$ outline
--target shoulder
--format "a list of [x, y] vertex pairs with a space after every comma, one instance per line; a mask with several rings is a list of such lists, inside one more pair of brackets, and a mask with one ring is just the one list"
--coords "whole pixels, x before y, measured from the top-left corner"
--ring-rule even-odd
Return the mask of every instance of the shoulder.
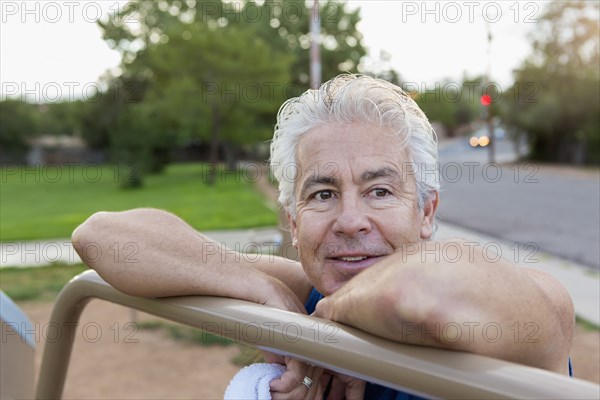
[[575, 313], [572, 299], [564, 285], [550, 274], [542, 270], [531, 268], [525, 268], [526, 273], [538, 286], [542, 292], [547, 298], [556, 311], [556, 316], [560, 323], [564, 337], [569, 344], [573, 341], [575, 318]]

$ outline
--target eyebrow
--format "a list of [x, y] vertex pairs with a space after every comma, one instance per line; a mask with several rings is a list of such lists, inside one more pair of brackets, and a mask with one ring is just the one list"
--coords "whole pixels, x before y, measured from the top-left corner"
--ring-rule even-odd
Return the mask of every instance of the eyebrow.
[[[331, 176], [323, 176], [313, 175], [303, 182], [300, 192], [300, 198], [304, 199], [307, 192], [312, 188], [319, 185], [335, 186], [339, 186], [340, 182], [338, 178]], [[397, 170], [387, 167], [366, 171], [361, 174], [360, 183], [367, 183], [380, 178], [386, 178], [397, 179], [402, 177]]]
[[319, 185], [338, 186], [339, 184], [339, 179], [331, 176], [325, 176], [313, 175], [304, 181], [301, 187], [300, 194], [300, 199], [304, 199], [307, 192], [312, 188]]
[[362, 173], [360, 179], [361, 183], [366, 183], [377, 179], [384, 178], [390, 178], [394, 179], [401, 178], [400, 173], [396, 170], [388, 167], [385, 167], [374, 170], [369, 170]]

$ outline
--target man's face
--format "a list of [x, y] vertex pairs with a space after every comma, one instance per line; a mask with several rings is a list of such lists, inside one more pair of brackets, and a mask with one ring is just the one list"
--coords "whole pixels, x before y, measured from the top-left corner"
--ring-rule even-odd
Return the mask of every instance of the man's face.
[[296, 206], [296, 219], [290, 219], [292, 234], [297, 242], [300, 259], [304, 269], [312, 284], [324, 295], [332, 294], [358, 273], [393, 253], [401, 251], [404, 245], [429, 238], [432, 233], [433, 216], [437, 205], [437, 197], [427, 202], [423, 211], [418, 210], [415, 180], [407, 150], [399, 145], [400, 140], [385, 129], [368, 125], [354, 125], [348, 126], [334, 124], [317, 128], [304, 135], [298, 145], [298, 175], [295, 186]]

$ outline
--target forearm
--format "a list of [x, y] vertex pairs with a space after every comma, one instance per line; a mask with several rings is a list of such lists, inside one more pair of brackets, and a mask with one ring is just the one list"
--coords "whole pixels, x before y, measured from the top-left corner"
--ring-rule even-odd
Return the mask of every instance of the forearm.
[[467, 351], [557, 371], [564, 371], [570, 342], [568, 324], [560, 321], [570, 319], [560, 315], [561, 311], [538, 283], [530, 277], [526, 270], [502, 260], [492, 264], [480, 260], [477, 256], [449, 262], [441, 257], [436, 259], [430, 256], [396, 254], [358, 275], [350, 283], [320, 304], [322, 315], [360, 328], [395, 341]]
[[225, 249], [220, 245], [201, 234], [173, 214], [153, 209], [140, 209], [115, 213], [96, 213], [73, 232], [73, 244], [85, 263], [96, 271], [114, 287], [128, 294], [147, 297], [155, 297], [189, 295], [211, 295], [237, 298], [264, 304], [272, 297], [284, 290], [279, 280], [253, 267], [261, 263], [276, 262], [273, 258], [250, 265], [245, 258]]

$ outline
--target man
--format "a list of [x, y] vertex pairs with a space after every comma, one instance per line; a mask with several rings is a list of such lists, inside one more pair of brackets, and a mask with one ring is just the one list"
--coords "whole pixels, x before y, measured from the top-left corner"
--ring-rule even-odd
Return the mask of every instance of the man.
[[[271, 166], [280, 186], [280, 201], [287, 211], [294, 245], [298, 248], [300, 264], [281, 259], [263, 258], [252, 265], [226, 251], [225, 256], [202, 254], [210, 240], [173, 215], [157, 210], [134, 210], [121, 213], [96, 213], [75, 231], [72, 238], [78, 251], [94, 240], [107, 254], [112, 243], [138, 242], [138, 264], [124, 264], [109, 257], [83, 260], [120, 291], [139, 296], [211, 295], [237, 298], [297, 312], [305, 312], [353, 326], [392, 340], [472, 352], [568, 374], [568, 355], [573, 333], [574, 314], [571, 300], [565, 289], [552, 277], [537, 270], [518, 267], [505, 260], [490, 262], [479, 247], [459, 240], [443, 243], [431, 241], [439, 195], [435, 134], [423, 113], [409, 96], [391, 83], [364, 76], [344, 75], [285, 103], [280, 110], [271, 149]], [[282, 378], [271, 383], [273, 398], [318, 398], [326, 391], [330, 398], [405, 398], [405, 394], [340, 375], [334, 375], [292, 359], [278, 359], [288, 367]], [[470, 335], [458, 337], [440, 334], [439, 327], [449, 323], [474, 327], [495, 323], [505, 334], [493, 341]], [[512, 331], [527, 324], [535, 329], [535, 340], [526, 340]], [[452, 258], [440, 251], [452, 247]]]

